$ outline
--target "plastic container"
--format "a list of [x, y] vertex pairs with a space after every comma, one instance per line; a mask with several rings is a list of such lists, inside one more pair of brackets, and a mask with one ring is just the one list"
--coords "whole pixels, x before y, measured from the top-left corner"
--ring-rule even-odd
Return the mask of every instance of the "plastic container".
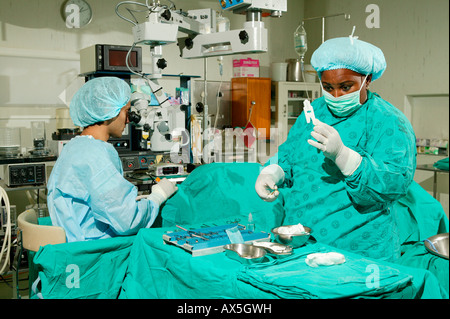
[[218, 32], [222, 32], [229, 31], [230, 29], [230, 20], [226, 17], [225, 17], [221, 14], [219, 14], [216, 21], [217, 31]]
[[14, 157], [20, 154], [20, 147], [21, 141], [20, 128], [0, 127], [0, 157]]
[[276, 62], [271, 64], [271, 77], [272, 81], [286, 81], [287, 77], [287, 69], [288, 63], [284, 62]]
[[300, 24], [294, 33], [294, 46], [295, 50], [300, 57], [302, 58], [304, 57], [306, 52], [307, 52], [307, 35], [305, 30], [303, 26], [303, 24]]
[[70, 116], [69, 108], [65, 107], [67, 108], [60, 108], [56, 109], [56, 129], [66, 129], [68, 128], [73, 129], [77, 128], [73, 123], [73, 122]]
[[304, 71], [303, 73], [305, 82], [311, 83], [315, 83], [318, 82], [318, 76], [316, 71], [312, 66], [311, 64], [304, 64], [303, 67], [304, 67]]
[[252, 213], [249, 213], [247, 226], [246, 227], [247, 230], [254, 232], [255, 230], [255, 224], [253, 218]]
[[43, 149], [45, 146], [46, 137], [45, 126], [45, 122], [43, 121], [32, 121], [31, 124], [31, 128], [34, 148], [39, 149]]

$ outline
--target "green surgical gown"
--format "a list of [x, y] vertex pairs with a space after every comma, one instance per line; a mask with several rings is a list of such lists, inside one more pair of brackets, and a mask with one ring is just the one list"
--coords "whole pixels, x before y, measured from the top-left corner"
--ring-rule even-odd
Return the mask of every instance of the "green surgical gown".
[[[278, 148], [278, 163], [286, 173], [285, 186], [282, 190], [286, 215], [284, 224], [300, 223], [311, 228], [317, 241], [368, 257], [392, 261], [397, 260], [401, 251], [395, 217], [391, 208], [394, 202], [406, 194], [407, 190], [413, 179], [416, 163], [415, 135], [410, 123], [402, 113], [375, 93], [368, 91], [368, 99], [364, 105], [353, 114], [347, 117], [340, 118], [333, 115], [325, 104], [323, 96], [312, 103], [317, 119], [335, 128], [346, 146], [358, 152], [362, 157], [362, 162], [352, 175], [345, 177], [334, 163], [325, 157], [322, 152], [307, 143], [313, 128], [312, 121], [308, 125], [303, 112], [289, 132], [287, 140]], [[276, 159], [270, 159], [271, 164]]]

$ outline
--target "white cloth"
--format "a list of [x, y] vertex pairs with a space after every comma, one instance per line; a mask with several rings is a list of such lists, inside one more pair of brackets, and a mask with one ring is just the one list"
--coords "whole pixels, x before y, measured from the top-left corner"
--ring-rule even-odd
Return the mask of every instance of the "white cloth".
[[300, 224], [286, 226], [282, 226], [278, 228], [278, 233], [283, 234], [301, 234], [306, 233], [305, 228], [299, 223]]
[[309, 254], [305, 260], [306, 264], [310, 266], [310, 267], [327, 266], [336, 265], [341, 264], [345, 262], [345, 256], [339, 253], [335, 252], [330, 252], [326, 253], [317, 253]]

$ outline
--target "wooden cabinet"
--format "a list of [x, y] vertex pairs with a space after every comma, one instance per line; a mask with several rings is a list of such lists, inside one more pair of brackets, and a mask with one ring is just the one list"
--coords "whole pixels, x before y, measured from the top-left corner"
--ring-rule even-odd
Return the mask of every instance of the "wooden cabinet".
[[232, 78], [232, 126], [245, 128], [249, 121], [258, 129], [258, 138], [265, 139], [270, 139], [271, 112], [270, 108], [271, 102], [271, 78], [261, 78], [245, 77], [243, 78]]

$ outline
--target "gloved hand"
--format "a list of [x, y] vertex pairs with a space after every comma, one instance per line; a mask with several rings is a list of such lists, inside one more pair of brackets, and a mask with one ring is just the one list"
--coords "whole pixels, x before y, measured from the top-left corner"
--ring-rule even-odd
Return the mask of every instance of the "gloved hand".
[[152, 192], [147, 198], [153, 201], [159, 205], [160, 205], [166, 201], [170, 196], [178, 190], [176, 184], [172, 182], [165, 178], [164, 178], [157, 184], [153, 186], [152, 187]]
[[256, 181], [255, 185], [255, 189], [258, 195], [264, 200], [270, 202], [274, 201], [279, 195], [278, 187], [284, 180], [285, 176], [284, 172], [280, 166], [276, 164], [271, 164], [263, 169], [260, 173]]
[[342, 141], [338, 131], [334, 128], [316, 119], [314, 123], [314, 129], [311, 134], [317, 141], [309, 139], [308, 143], [322, 151], [326, 157], [334, 161], [338, 167], [345, 176], [349, 176], [357, 169], [361, 162], [362, 158], [360, 154], [345, 146]]

